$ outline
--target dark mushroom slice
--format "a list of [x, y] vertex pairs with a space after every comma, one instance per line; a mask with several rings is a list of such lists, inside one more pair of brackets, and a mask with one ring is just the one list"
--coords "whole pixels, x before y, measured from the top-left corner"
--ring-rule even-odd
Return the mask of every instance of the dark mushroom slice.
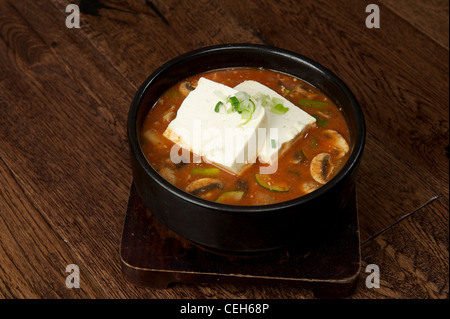
[[311, 162], [310, 169], [311, 176], [315, 179], [314, 180], [321, 184], [325, 184], [327, 183], [332, 172], [335, 166], [331, 162], [331, 155], [328, 153], [320, 153], [313, 158]]
[[183, 81], [179, 86], [179, 91], [183, 96], [187, 96], [189, 93], [195, 89], [195, 86], [188, 81]]
[[189, 160], [187, 160], [184, 158], [182, 158], [180, 162], [174, 164], [176, 169], [178, 170], [182, 168], [188, 163], [189, 163]]
[[299, 150], [295, 150], [293, 154], [293, 156], [291, 160], [290, 158], [290, 163], [295, 164], [300, 164], [307, 161], [308, 159], [306, 155], [303, 150], [297, 151]]
[[194, 195], [201, 195], [206, 193], [214, 189], [223, 189], [224, 186], [221, 180], [210, 178], [202, 178], [197, 180], [196, 180], [191, 183], [186, 187], [186, 191]]
[[243, 179], [238, 179], [237, 181], [237, 185], [235, 189], [235, 191], [241, 191], [245, 194], [248, 190], [249, 186], [247, 181]]

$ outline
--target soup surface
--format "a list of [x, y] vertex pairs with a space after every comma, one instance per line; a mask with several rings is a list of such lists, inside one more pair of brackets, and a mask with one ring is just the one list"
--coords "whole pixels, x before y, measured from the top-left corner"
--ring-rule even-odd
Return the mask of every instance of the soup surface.
[[[347, 161], [350, 151], [350, 136], [347, 124], [339, 108], [328, 98], [316, 88], [298, 78], [270, 70], [251, 68], [238, 68], [217, 70], [192, 76], [174, 86], [165, 92], [149, 112], [143, 123], [140, 139], [142, 149], [148, 161], [159, 174], [175, 186], [192, 194], [208, 200], [237, 205], [266, 205], [286, 201], [302, 196], [315, 190], [324, 185], [336, 175]], [[179, 108], [185, 98], [196, 86], [201, 77], [232, 87], [246, 80], [256, 81], [275, 91], [316, 119], [316, 125], [310, 128], [299, 138], [279, 157], [276, 171], [272, 174], [261, 174], [260, 168], [268, 165], [258, 161], [239, 175], [232, 174], [211, 163], [204, 162], [194, 163], [192, 153], [186, 162], [175, 163], [171, 160], [170, 152], [175, 143], [162, 135], [170, 123], [176, 116]]]

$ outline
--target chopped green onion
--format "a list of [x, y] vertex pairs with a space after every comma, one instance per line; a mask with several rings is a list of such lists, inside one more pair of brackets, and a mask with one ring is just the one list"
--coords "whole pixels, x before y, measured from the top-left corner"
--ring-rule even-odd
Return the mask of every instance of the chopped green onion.
[[239, 113], [242, 115], [242, 119], [243, 119], [247, 120], [243, 123], [241, 124], [243, 125], [249, 122], [250, 120], [251, 119], [256, 107], [253, 101], [249, 99], [239, 102], [237, 109], [238, 113]]
[[241, 115], [242, 113], [242, 119], [250, 119], [252, 116], [252, 112], [248, 110], [242, 110]]
[[272, 107], [271, 107], [270, 111], [273, 113], [280, 115], [284, 114], [290, 109], [287, 107], [285, 107], [281, 104], [277, 104]]
[[269, 95], [263, 95], [262, 98], [261, 102], [264, 107], [269, 106], [273, 106], [272, 100], [271, 100]]
[[240, 91], [236, 93], [235, 96], [239, 101], [245, 100], [249, 100], [250, 99], [250, 95], [249, 97], [248, 93], [241, 91]]
[[255, 105], [253, 101], [249, 100], [244, 100], [240, 102], [237, 108], [238, 113], [239, 112], [241, 112], [245, 110], [249, 111], [252, 113], [253, 113], [255, 109]]
[[283, 99], [277, 98], [278, 97], [273, 97], [272, 100], [272, 104], [274, 105], [283, 104]]
[[328, 103], [319, 101], [304, 99], [302, 99], [298, 101], [298, 105], [312, 108], [320, 110], [327, 110]]
[[[227, 109], [227, 113], [238, 112], [242, 117], [246, 121], [240, 125], [248, 123], [252, 117], [252, 116], [255, 111], [256, 107], [255, 103], [246, 92], [239, 91], [233, 96], [228, 96], [225, 103], [230, 103], [231, 107]], [[214, 110], [218, 113], [220, 109], [220, 105], [224, 103], [218, 102]]]
[[316, 122], [319, 127], [324, 127], [328, 125], [328, 120], [324, 117], [318, 114], [314, 114], [312, 115], [316, 120]]
[[218, 168], [193, 168], [190, 172], [194, 175], [199, 175], [214, 176], [219, 174], [220, 173], [220, 169]]
[[302, 157], [306, 160], [308, 160], [308, 158], [302, 148], [301, 153]]
[[214, 110], [217, 114], [219, 111], [220, 106], [223, 105], [223, 102], [219, 101], [216, 105], [214, 109]]
[[298, 177], [299, 179], [301, 176], [301, 174], [299, 172], [289, 169], [288, 172], [289, 173], [294, 175]]
[[233, 110], [237, 110], [239, 104], [239, 100], [234, 96], [232, 96], [228, 98], [228, 103], [229, 101], [232, 106]]
[[311, 148], [314, 148], [318, 146], [318, 139], [315, 137], [313, 137], [311, 143]]

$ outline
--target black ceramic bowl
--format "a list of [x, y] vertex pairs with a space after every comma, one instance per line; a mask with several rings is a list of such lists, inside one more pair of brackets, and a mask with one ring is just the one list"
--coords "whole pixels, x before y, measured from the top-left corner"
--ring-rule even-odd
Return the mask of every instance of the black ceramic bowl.
[[[237, 252], [253, 252], [273, 249], [293, 242], [300, 244], [327, 228], [323, 226], [338, 218], [355, 188], [355, 180], [365, 141], [365, 126], [363, 114], [357, 101], [352, 93], [342, 81], [331, 72], [315, 62], [296, 53], [271, 47], [245, 44], [232, 44], [204, 48], [184, 54], [166, 63], [146, 79], [137, 92], [132, 102], [128, 119], [128, 131], [133, 179], [137, 191], [144, 203], [158, 220], [183, 237], [201, 245], [221, 250]], [[202, 199], [187, 193], [169, 183], [157, 173], [147, 161], [140, 147], [139, 134], [145, 116], [164, 92], [177, 82], [189, 76], [211, 70], [233, 67], [253, 67], [270, 69], [293, 75], [306, 81], [318, 88], [342, 108], [351, 133], [351, 152], [348, 162], [332, 180], [314, 192], [296, 199], [280, 203], [262, 206], [239, 206], [216, 203]]]

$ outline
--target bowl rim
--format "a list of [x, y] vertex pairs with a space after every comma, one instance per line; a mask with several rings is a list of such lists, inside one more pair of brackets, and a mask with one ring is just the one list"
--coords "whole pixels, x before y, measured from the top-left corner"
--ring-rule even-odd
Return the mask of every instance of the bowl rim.
[[[307, 57], [292, 51], [268, 45], [238, 43], [209, 46], [184, 53], [168, 61], [155, 70], [139, 87], [133, 99], [128, 113], [127, 128], [127, 134], [131, 152], [144, 172], [165, 189], [175, 196], [193, 204], [215, 211], [231, 213], [265, 213], [280, 210], [307, 203], [321, 197], [343, 180], [347, 174], [356, 168], [362, 155], [365, 144], [366, 130], [364, 114], [355, 96], [345, 83], [330, 70]], [[327, 76], [343, 93], [349, 101], [349, 106], [355, 118], [356, 131], [353, 149], [347, 161], [336, 176], [327, 183], [311, 193], [286, 201], [264, 205], [234, 205], [219, 203], [200, 198], [188, 193], [165, 180], [150, 164], [142, 151], [138, 136], [137, 116], [142, 101], [148, 88], [166, 72], [181, 63], [193, 58], [199, 58], [203, 55], [220, 52], [225, 54], [232, 51], [255, 52], [276, 55], [289, 59], [298, 61], [314, 69]]]

